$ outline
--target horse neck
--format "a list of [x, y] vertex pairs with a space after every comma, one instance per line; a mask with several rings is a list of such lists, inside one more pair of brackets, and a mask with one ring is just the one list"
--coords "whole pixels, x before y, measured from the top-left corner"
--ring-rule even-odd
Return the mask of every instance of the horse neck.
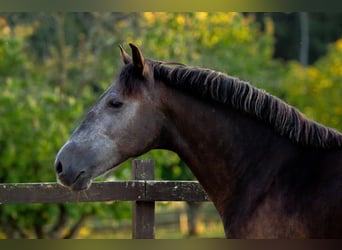
[[[223, 211], [235, 198], [236, 190], [244, 186], [247, 190], [255, 178], [259, 178], [259, 182], [266, 186], [271, 182], [272, 176], [276, 174], [277, 170], [274, 166], [266, 166], [287, 157], [293, 149], [287, 139], [282, 138], [264, 124], [234, 110], [227, 108], [222, 105], [204, 101], [177, 90], [166, 87], [162, 94], [162, 104], [166, 119], [164, 132], [161, 139], [163, 143], [162, 147], [176, 152], [192, 171], [213, 201], [222, 216]], [[282, 151], [281, 155], [276, 153]]]

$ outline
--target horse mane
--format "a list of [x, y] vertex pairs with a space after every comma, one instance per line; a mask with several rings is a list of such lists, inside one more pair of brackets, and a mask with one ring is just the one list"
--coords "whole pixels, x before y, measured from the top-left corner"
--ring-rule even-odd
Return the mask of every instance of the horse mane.
[[245, 113], [257, 119], [265, 122], [275, 129], [280, 135], [288, 137], [293, 143], [308, 147], [330, 149], [342, 147], [342, 134], [338, 131], [320, 124], [307, 118], [299, 111], [278, 98], [269, 94], [262, 90], [258, 89], [247, 82], [238, 79], [219, 72], [208, 69], [184, 66], [179, 66], [169, 67], [167, 63], [155, 62], [153, 66], [154, 70], [154, 77], [176, 88], [184, 90], [202, 98], [205, 98], [231, 107], [237, 110]]

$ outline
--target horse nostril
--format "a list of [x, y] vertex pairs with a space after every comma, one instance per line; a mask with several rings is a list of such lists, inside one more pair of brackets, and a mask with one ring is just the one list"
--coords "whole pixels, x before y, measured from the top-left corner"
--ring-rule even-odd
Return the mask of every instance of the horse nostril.
[[56, 167], [56, 171], [58, 175], [59, 174], [63, 172], [63, 168], [61, 162], [59, 161]]

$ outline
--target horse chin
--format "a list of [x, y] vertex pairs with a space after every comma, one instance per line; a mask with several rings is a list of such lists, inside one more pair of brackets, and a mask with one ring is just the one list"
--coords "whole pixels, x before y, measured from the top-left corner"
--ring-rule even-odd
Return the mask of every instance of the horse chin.
[[88, 190], [92, 183], [92, 179], [90, 178], [78, 178], [75, 182], [70, 185], [68, 185], [64, 184], [61, 180], [58, 179], [58, 183], [62, 186], [69, 189], [70, 190], [74, 192], [78, 192]]
[[74, 183], [69, 187], [73, 192], [78, 192], [88, 190], [92, 183], [92, 180], [90, 179], [82, 181], [81, 180]]
[[96, 178], [97, 177], [104, 175], [105, 173], [113, 171], [113, 169], [117, 168], [122, 162], [122, 161], [117, 164], [111, 165], [113, 166], [102, 171], [91, 171], [87, 173], [83, 173], [78, 176], [74, 181], [72, 184], [69, 184], [67, 185], [64, 183], [57, 177], [58, 183], [63, 186], [74, 192], [76, 192], [85, 191], [89, 189], [92, 183], [92, 180]]

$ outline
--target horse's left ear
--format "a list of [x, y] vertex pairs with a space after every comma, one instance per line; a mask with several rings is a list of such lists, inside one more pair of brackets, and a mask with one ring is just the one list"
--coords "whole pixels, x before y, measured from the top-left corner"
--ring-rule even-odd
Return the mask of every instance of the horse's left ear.
[[119, 45], [120, 50], [122, 59], [124, 63], [124, 64], [128, 64], [128, 63], [132, 62], [132, 58], [128, 55], [121, 45]]
[[139, 48], [133, 44], [131, 43], [129, 43], [129, 47], [130, 46], [132, 51], [133, 65], [139, 70], [142, 75], [143, 73], [145, 64], [144, 63], [144, 58]]

